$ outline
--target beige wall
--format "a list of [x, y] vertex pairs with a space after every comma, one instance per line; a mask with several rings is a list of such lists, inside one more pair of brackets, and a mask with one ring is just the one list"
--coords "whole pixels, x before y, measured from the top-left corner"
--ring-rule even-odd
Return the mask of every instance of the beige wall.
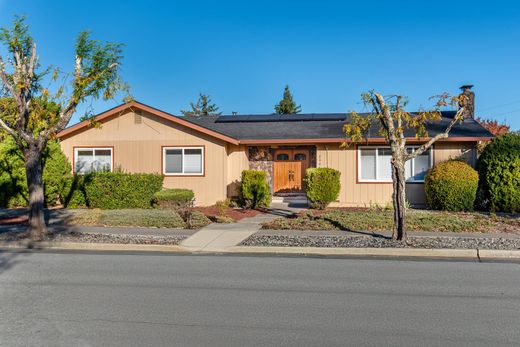
[[241, 145], [236, 145], [228, 144], [227, 151], [227, 183], [226, 187], [228, 196], [231, 197], [238, 196], [239, 192], [239, 188], [242, 170], [249, 170], [249, 163], [248, 159], [247, 146]]
[[[238, 195], [238, 183], [243, 170], [249, 169], [246, 145], [233, 145], [150, 114], [143, 113], [141, 123], [136, 122], [134, 112], [128, 112], [105, 121], [100, 128], [89, 128], [68, 136], [61, 140], [61, 148], [72, 163], [74, 147], [95, 147], [112, 146], [114, 150], [114, 166], [128, 172], [162, 173], [162, 146], [205, 146], [205, 175], [189, 177], [175, 176], [165, 176], [164, 186], [170, 188], [188, 188], [194, 191], [197, 205], [210, 205], [229, 196]], [[391, 201], [392, 187], [391, 183], [356, 183], [356, 170], [357, 154], [355, 146], [341, 150], [338, 145], [332, 144], [328, 145], [320, 144], [317, 148], [317, 166], [334, 168], [342, 171], [340, 196], [337, 205], [346, 206], [368, 206], [372, 203], [385, 204]], [[445, 142], [434, 145], [433, 159], [436, 163], [452, 158], [462, 157], [474, 166], [476, 158], [475, 143], [465, 143]], [[423, 205], [425, 201], [423, 184], [407, 184], [407, 198], [412, 204]]]
[[[392, 189], [392, 183], [357, 183], [357, 179], [356, 175], [357, 171], [357, 150], [355, 146], [344, 149], [339, 148], [339, 145], [317, 145], [317, 167], [330, 167], [341, 171], [341, 189], [339, 198], [339, 202], [334, 205], [339, 206], [368, 206], [372, 203], [375, 203], [384, 205], [391, 201]], [[460, 157], [474, 165], [476, 158], [475, 143], [465, 143], [446, 142], [434, 144], [433, 159], [435, 164], [448, 159]], [[421, 183], [410, 183], [406, 185], [407, 191], [407, 198], [413, 205], [425, 205], [425, 201], [424, 185]]]
[[136, 123], [132, 112], [127, 112], [103, 123], [101, 128], [90, 128], [61, 139], [61, 148], [72, 163], [74, 146], [114, 146], [114, 166], [128, 172], [139, 173], [162, 173], [162, 146], [204, 146], [205, 156], [205, 175], [200, 177], [165, 176], [164, 181], [164, 186], [170, 188], [178, 187], [192, 189], [195, 194], [197, 205], [209, 205], [226, 198], [229, 179], [228, 175], [227, 150], [225, 142], [168, 121], [150, 114], [143, 113], [141, 124]]

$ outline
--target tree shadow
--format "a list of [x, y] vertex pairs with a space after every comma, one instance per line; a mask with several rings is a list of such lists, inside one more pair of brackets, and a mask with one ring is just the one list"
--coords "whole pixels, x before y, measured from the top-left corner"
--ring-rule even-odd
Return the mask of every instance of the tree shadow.
[[349, 228], [346, 227], [341, 223], [337, 221], [327, 217], [323, 217], [319, 216], [314, 218], [321, 218], [321, 219], [326, 221], [338, 229], [342, 231], [344, 231], [348, 232], [365, 236], [369, 236], [371, 237], [385, 239], [389, 240], [393, 237], [382, 234], [374, 232], [362, 231], [356, 230]]
[[0, 275], [1, 275], [5, 272], [11, 269], [17, 264], [21, 262], [20, 256], [22, 255], [26, 256], [30, 254], [30, 252], [25, 250], [19, 251], [10, 251], [0, 250]]

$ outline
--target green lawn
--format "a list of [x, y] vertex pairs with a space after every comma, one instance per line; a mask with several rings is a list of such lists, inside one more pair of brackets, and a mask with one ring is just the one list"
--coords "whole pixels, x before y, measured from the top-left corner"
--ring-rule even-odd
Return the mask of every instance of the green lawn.
[[[128, 209], [110, 210], [88, 209], [78, 209], [76, 210], [70, 210], [70, 216], [66, 221], [71, 224], [94, 226], [100, 226], [119, 227], [123, 226], [146, 227], [169, 228], [189, 228], [180, 216], [175, 211], [167, 209]], [[209, 219], [200, 212], [194, 211], [192, 219], [192, 228], [200, 228], [210, 223]]]
[[[392, 231], [392, 211], [367, 211], [330, 209], [326, 211], [308, 211], [303, 215], [293, 219], [279, 218], [263, 225], [264, 229], [288, 230], [292, 229], [301, 230], [329, 230], [333, 229], [361, 231]], [[434, 211], [410, 210], [407, 214], [406, 224], [409, 231], [459, 232], [520, 232], [520, 217], [502, 216], [479, 213], [457, 213]]]

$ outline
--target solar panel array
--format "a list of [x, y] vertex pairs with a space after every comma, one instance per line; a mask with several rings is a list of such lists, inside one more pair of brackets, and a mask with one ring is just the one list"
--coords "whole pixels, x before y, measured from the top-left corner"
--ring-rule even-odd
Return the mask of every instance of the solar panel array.
[[226, 116], [221, 116], [216, 119], [215, 123], [229, 123], [252, 122], [291, 122], [314, 121], [345, 121], [348, 115], [344, 114], [322, 114], [282, 115], [278, 115], [248, 115]]

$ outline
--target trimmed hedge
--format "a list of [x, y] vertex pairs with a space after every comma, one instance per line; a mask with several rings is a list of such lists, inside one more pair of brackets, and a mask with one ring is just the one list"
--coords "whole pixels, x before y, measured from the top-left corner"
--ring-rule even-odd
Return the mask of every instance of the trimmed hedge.
[[111, 209], [134, 208], [150, 208], [154, 198], [154, 194], [162, 188], [163, 180], [163, 176], [158, 174], [137, 174], [114, 172], [99, 172], [85, 175], [84, 180], [84, 188], [87, 205], [92, 208]]
[[478, 173], [472, 167], [462, 160], [449, 160], [438, 164], [428, 171], [425, 177], [425, 190], [428, 207], [432, 209], [450, 211], [472, 211], [474, 207], [478, 185]]
[[63, 204], [67, 208], [83, 208], [87, 207], [87, 202], [85, 188], [85, 176], [81, 175], [74, 175], [67, 184], [68, 188], [65, 195]]
[[249, 170], [243, 170], [241, 178], [241, 188], [240, 186], [241, 195], [246, 207], [250, 208], [267, 207], [271, 204], [271, 194], [269, 185], [267, 181], [267, 175], [265, 171]]
[[[22, 207], [28, 205], [28, 192], [24, 162], [23, 155], [11, 137], [6, 137], [0, 144], [0, 207]], [[46, 206], [52, 206], [63, 203], [69, 189], [72, 177], [70, 164], [66, 157], [61, 150], [59, 143], [56, 141], [49, 141], [44, 150], [42, 159], [43, 169], [42, 174], [45, 202]]]
[[157, 206], [161, 208], [174, 208], [187, 205], [192, 205], [194, 200], [194, 194], [192, 190], [186, 189], [162, 189], [154, 194], [154, 199]]
[[520, 135], [512, 133], [501, 136], [495, 139], [485, 147], [478, 161], [477, 166], [480, 177], [480, 186], [484, 198], [487, 202], [488, 208], [492, 211], [509, 212], [511, 213], [520, 212]]
[[306, 195], [311, 204], [311, 207], [320, 209], [324, 209], [326, 207], [332, 202], [337, 200], [339, 195], [341, 185], [340, 184], [340, 177], [341, 173], [337, 170], [330, 168], [309, 168], [306, 172], [305, 184], [306, 186]]

